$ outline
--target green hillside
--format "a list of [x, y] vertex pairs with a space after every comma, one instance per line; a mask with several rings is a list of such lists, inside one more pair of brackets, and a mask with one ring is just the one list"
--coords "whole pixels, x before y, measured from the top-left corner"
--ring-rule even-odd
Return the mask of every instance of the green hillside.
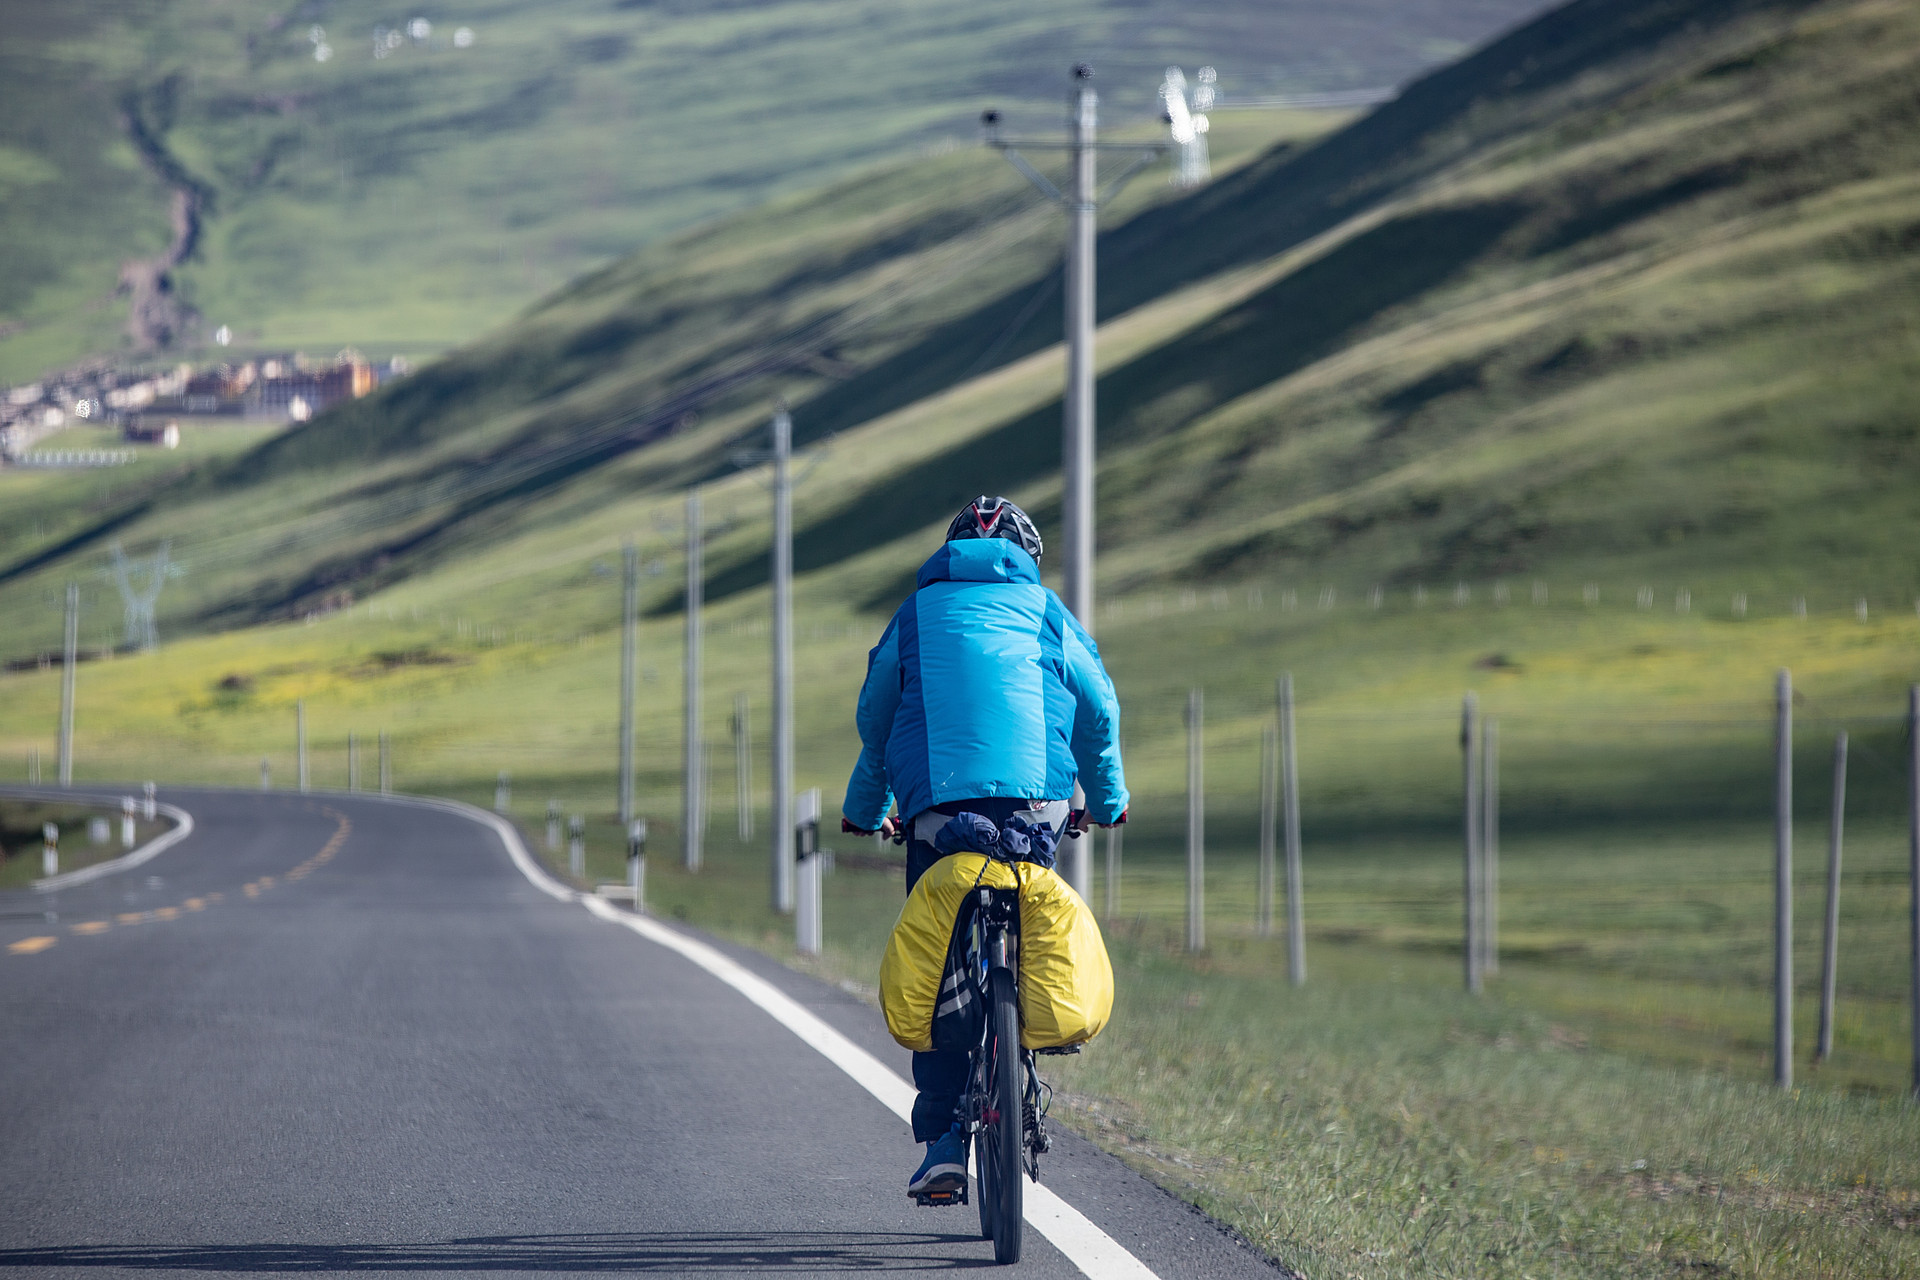
[[146, 299], [148, 342], [197, 354], [224, 323], [240, 348], [432, 352], [475, 337], [566, 280], [671, 231], [969, 132], [986, 102], [1055, 120], [1066, 66], [1084, 58], [1099, 65], [1111, 123], [1146, 118], [1164, 64], [1217, 62], [1233, 96], [1395, 84], [1538, 8], [1537, 0], [1439, 0], [1417, 6], [1315, 3], [1293, 6], [1284, 25], [1247, 0], [1182, 4], [1079, 0], [971, 5], [963, 15], [923, 0], [874, 8], [838, 0], [768, 0], [719, 6], [597, 0], [480, 0], [397, 11], [369, 1], [173, 0], [165, 4], [0, 2], [0, 218], [10, 249], [0, 260], [0, 381], [21, 380], [92, 353], [140, 352], [126, 337], [129, 298], [114, 296], [124, 262], [183, 255], [168, 292]]
[[[1912, 516], [1916, 134], [1907, 87], [1919, 42], [1906, 10], [1835, 4], [1574, 4], [1411, 88], [1402, 99], [1308, 146], [1312, 123], [1238, 115], [1220, 133], [1223, 162], [1262, 143], [1261, 128], [1295, 134], [1184, 199], [1150, 178], [1134, 185], [1102, 240], [1102, 570], [1109, 585], [1305, 575], [1349, 593], [1540, 573], [1630, 575], [1718, 600], [1735, 590], [1903, 606], [1920, 583], [1899, 547]], [[1048, 519], [1057, 449], [1057, 218], [992, 154], [970, 149], [880, 167], [649, 249], [551, 296], [514, 325], [390, 388], [182, 481], [92, 480], [93, 502], [9, 503], [0, 597], [38, 591], [102, 553], [105, 539], [171, 539], [191, 574], [162, 608], [169, 629], [235, 625], [375, 591], [508, 535], [730, 473], [729, 453], [780, 394], [794, 402], [800, 441], [846, 437], [798, 534], [799, 565], [817, 571], [909, 534], [980, 489], [1016, 489]], [[716, 599], [761, 581], [760, 535], [745, 532], [711, 559]], [[883, 608], [914, 558], [907, 547], [854, 591]], [[1, 632], [15, 651], [49, 634], [31, 613]]]

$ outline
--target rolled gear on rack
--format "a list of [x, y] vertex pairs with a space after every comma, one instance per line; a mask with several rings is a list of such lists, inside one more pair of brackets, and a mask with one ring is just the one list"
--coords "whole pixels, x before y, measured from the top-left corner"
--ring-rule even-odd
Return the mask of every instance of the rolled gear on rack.
[[[1094, 913], [1060, 875], [1035, 861], [1002, 861], [964, 847], [936, 862], [916, 883], [893, 930], [881, 964], [879, 993], [890, 1032], [899, 1044], [914, 1051], [970, 1047], [983, 1002], [964, 966], [965, 942], [977, 887], [1018, 893], [1020, 908], [1019, 997], [1024, 1048], [1064, 1048], [1092, 1040], [1110, 1020], [1114, 991], [1112, 967]], [[965, 813], [949, 824], [936, 848], [980, 843], [948, 836], [971, 818], [990, 832], [992, 824]], [[1051, 862], [1051, 839], [1037, 852]]]

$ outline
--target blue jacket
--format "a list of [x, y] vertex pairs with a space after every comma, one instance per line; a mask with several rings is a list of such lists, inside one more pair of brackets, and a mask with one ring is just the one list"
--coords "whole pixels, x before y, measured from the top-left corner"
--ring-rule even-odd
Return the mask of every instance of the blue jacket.
[[919, 569], [917, 590], [896, 613], [870, 657], [856, 717], [863, 748], [847, 788], [842, 812], [854, 826], [877, 829], [893, 799], [908, 818], [947, 801], [996, 796], [1052, 801], [1070, 798], [1077, 778], [1085, 790], [1088, 814], [1095, 822], [1114, 822], [1128, 805], [1119, 748], [1119, 705], [1094, 643], [1053, 592], [1041, 585], [1036, 561], [1016, 544], [997, 538], [947, 542]]

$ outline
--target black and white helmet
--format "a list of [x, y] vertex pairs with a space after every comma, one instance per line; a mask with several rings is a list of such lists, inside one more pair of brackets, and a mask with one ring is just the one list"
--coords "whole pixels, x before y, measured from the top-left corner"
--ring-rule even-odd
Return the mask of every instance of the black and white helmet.
[[1033, 522], [1017, 505], [1002, 497], [981, 496], [963, 508], [950, 524], [946, 537], [947, 541], [975, 538], [1002, 538], [1016, 543], [1037, 561], [1043, 553], [1043, 542]]

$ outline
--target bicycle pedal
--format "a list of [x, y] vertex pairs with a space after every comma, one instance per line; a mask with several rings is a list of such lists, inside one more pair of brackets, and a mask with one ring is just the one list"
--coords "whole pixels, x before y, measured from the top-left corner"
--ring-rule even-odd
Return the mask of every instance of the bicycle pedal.
[[965, 1205], [968, 1201], [966, 1188], [963, 1186], [958, 1188], [918, 1194], [912, 1197], [921, 1207], [943, 1207]]

